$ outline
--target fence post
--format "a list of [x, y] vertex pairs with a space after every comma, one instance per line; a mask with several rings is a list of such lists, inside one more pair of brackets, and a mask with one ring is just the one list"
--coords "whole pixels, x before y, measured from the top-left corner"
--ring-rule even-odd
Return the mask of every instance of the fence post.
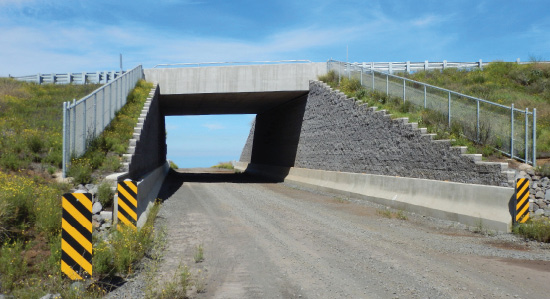
[[482, 58], [481, 60], [480, 58], [479, 63], [479, 67], [482, 71], [483, 67]]
[[389, 74], [393, 74], [393, 71], [392, 62], [389, 62], [388, 65], [388, 72]]
[[93, 127], [94, 133], [94, 137], [95, 137], [100, 134], [97, 133], [97, 93], [94, 93], [94, 123]]
[[405, 103], [406, 99], [406, 81], [407, 80], [403, 79], [403, 103]]
[[372, 89], [374, 92], [375, 88], [375, 76], [374, 71], [375, 70], [371, 69], [372, 77]]
[[386, 94], [389, 95], [389, 76], [390, 75], [386, 74]]
[[362, 87], [363, 85], [363, 70], [364, 69], [360, 68], [360, 83]]
[[443, 60], [443, 69], [444, 71], [447, 67], [447, 60]]
[[533, 147], [532, 145], [533, 151], [532, 158], [533, 162], [532, 166], [535, 167], [536, 167], [536, 157], [537, 159], [536, 152], [536, 108], [533, 108], [533, 123], [532, 127], [533, 133], [532, 131], [533, 137], [532, 136]]
[[477, 105], [476, 112], [476, 140], [479, 144], [480, 140], [480, 104], [479, 99], [476, 99], [476, 107]]
[[529, 114], [528, 109], [527, 107], [525, 110], [525, 142], [524, 147], [525, 157], [525, 163], [528, 163], [528, 112]]
[[67, 102], [63, 102], [63, 130], [62, 135], [63, 133], [62, 154], [62, 177], [66, 179], [66, 175], [67, 169], [66, 170], [67, 155], [67, 126]]
[[423, 85], [424, 89], [424, 109], [428, 108], [427, 107], [427, 90], [426, 85]]
[[451, 127], [451, 93], [449, 90], [448, 95], [448, 126], [450, 130]]
[[103, 87], [102, 90], [102, 113], [101, 111], [102, 119], [102, 130], [106, 127], [105, 122], [105, 111], [106, 113], [105, 104], [105, 87]]
[[406, 71], [409, 75], [410, 74], [410, 70], [411, 72], [410, 67], [410, 61], [407, 61], [406, 64]]
[[338, 77], [338, 82], [340, 85], [341, 80], [342, 64], [343, 63], [339, 62], [339, 66]]
[[83, 134], [83, 139], [82, 144], [83, 142], [83, 148], [84, 152], [86, 151], [88, 135], [87, 137], [87, 100], [86, 98], [83, 102], [84, 107], [83, 112], [83, 121], [82, 119], [83, 125], [83, 130], [82, 128]]
[[514, 150], [514, 104], [511, 104], [511, 136], [510, 147], [511, 158], [514, 158], [514, 154], [513, 156]]
[[428, 60], [425, 60], [424, 67], [424, 71], [427, 71], [429, 68], [429, 64]]
[[75, 145], [76, 139], [76, 99], [73, 99], [72, 109], [73, 113], [73, 116], [71, 120], [73, 124], [73, 130], [71, 130], [72, 135], [71, 142], [72, 147], [70, 153], [71, 156], [75, 151], [76, 149], [76, 143]]

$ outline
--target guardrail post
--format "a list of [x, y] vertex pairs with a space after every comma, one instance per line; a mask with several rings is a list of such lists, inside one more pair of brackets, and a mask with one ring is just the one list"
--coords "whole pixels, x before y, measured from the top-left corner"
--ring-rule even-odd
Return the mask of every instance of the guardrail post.
[[536, 108], [533, 108], [533, 123], [532, 127], [533, 133], [532, 131], [533, 136], [532, 139], [533, 145], [532, 147], [533, 151], [532, 158], [533, 162], [531, 166], [536, 167], [536, 160], [537, 156], [536, 155]]
[[93, 105], [94, 109], [94, 123], [93, 128], [94, 136], [100, 135], [97, 132], [97, 93], [94, 93], [94, 101]]
[[483, 67], [482, 58], [481, 60], [480, 58], [479, 63], [479, 67], [482, 71]]
[[424, 65], [424, 71], [427, 71], [429, 68], [429, 64], [428, 60], [425, 60]]
[[106, 127], [105, 122], [105, 111], [106, 113], [105, 104], [105, 87], [103, 87], [102, 90], [102, 113], [101, 111], [102, 119], [102, 130]]
[[410, 61], [407, 61], [406, 64], [406, 71], [409, 75], [411, 71], [410, 66]]
[[479, 144], [480, 140], [480, 104], [479, 99], [476, 99], [476, 140]]
[[444, 71], [447, 67], [447, 60], [443, 60], [443, 69]]
[[510, 152], [511, 158], [514, 158], [514, 154], [513, 156], [514, 150], [514, 104], [511, 104], [511, 135], [510, 148]]
[[375, 70], [371, 69], [372, 77], [372, 89], [374, 92], [375, 88], [375, 76], [374, 71]]
[[525, 142], [524, 146], [525, 163], [528, 163], [528, 112], [529, 114], [528, 109], [527, 107], [525, 110]]
[[449, 90], [448, 95], [448, 126], [450, 130], [451, 127], [451, 93]]
[[389, 74], [393, 74], [393, 71], [392, 62], [389, 62], [388, 65], [388, 72]]

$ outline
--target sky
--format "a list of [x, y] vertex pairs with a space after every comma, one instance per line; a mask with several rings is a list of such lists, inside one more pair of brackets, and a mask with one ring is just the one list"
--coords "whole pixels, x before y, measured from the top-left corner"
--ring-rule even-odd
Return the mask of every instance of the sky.
[[[167, 63], [287, 60], [308, 60], [320, 62], [330, 59], [354, 62], [387, 61], [482, 61], [550, 60], [550, 1], [501, 1], [372, 0], [259, 1], [237, 0], [230, 1], [174, 0], [116, 1], [96, 0], [92, 1], [0, 0], [0, 76], [18, 76], [43, 73], [89, 72], [119, 69], [119, 54], [123, 55], [123, 69], [130, 69], [140, 64], [147, 68]], [[182, 167], [210, 166], [220, 161], [237, 160], [248, 134], [252, 115], [216, 117], [212, 116], [167, 118], [169, 157]]]

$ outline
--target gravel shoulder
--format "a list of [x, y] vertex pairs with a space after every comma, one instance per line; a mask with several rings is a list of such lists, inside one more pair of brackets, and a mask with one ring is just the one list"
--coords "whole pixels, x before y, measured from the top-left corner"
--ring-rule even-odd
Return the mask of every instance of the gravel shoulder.
[[[457, 223], [433, 219], [405, 212], [406, 220], [385, 218], [380, 212], [384, 208], [363, 200], [337, 197], [280, 183], [265, 181], [243, 174], [234, 174], [219, 170], [214, 173], [194, 169], [173, 173], [168, 177], [161, 192], [165, 200], [161, 207], [155, 226], [166, 231], [166, 244], [161, 262], [155, 275], [157, 283], [170, 280], [179, 267], [186, 265], [199, 283], [204, 285], [205, 292], [197, 293], [195, 287], [187, 294], [194, 298], [507, 298], [546, 298], [550, 290], [550, 245], [533, 242], [526, 242], [510, 234], [481, 234]], [[147, 279], [142, 272], [107, 297], [113, 298], [142, 297]], [[204, 249], [204, 261], [196, 264], [193, 258], [200, 244]]]

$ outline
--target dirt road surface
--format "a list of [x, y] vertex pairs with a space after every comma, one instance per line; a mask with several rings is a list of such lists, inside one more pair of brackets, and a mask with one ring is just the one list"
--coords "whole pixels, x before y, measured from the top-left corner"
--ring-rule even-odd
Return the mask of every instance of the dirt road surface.
[[[296, 187], [265, 181], [242, 174], [234, 174], [221, 172], [209, 174], [196, 169], [171, 175], [167, 178], [163, 192], [165, 198], [155, 226], [163, 226], [167, 234], [166, 247], [158, 275], [162, 279], [169, 279], [180, 265], [187, 265], [205, 289], [202, 293], [192, 292], [191, 297], [198, 298], [550, 298], [550, 247], [534, 242], [526, 242], [510, 234], [483, 235], [456, 223], [435, 220], [404, 212], [403, 217], [408, 219], [389, 218], [384, 208], [362, 200], [344, 198], [302, 190]], [[204, 250], [204, 261], [196, 264], [193, 257], [200, 244]]]

